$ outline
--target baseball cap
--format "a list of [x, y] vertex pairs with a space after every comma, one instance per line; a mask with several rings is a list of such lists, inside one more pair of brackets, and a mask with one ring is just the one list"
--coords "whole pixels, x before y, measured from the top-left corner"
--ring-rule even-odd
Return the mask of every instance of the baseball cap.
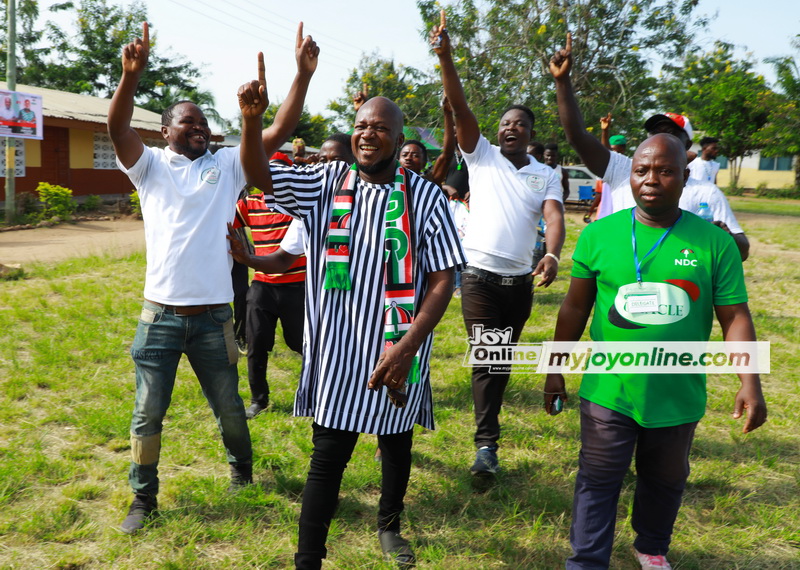
[[644, 127], [649, 133], [659, 123], [665, 120], [671, 120], [682, 129], [686, 132], [690, 140], [693, 138], [693, 129], [689, 120], [686, 116], [668, 112], [663, 114], [659, 114], [652, 116], [645, 122]]
[[621, 135], [614, 135], [609, 138], [609, 144], [613, 146], [620, 145], [625, 145], [627, 144], [627, 140], [625, 136]]

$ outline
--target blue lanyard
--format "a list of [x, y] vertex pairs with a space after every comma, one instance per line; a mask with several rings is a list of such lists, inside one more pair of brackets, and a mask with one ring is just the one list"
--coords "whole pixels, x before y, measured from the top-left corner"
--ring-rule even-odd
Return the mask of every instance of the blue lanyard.
[[631, 210], [632, 222], [632, 243], [635, 265], [637, 281], [641, 286], [642, 282], [642, 278], [641, 267], [646, 258], [657, 249], [666, 238], [681, 218], [682, 216], [682, 211], [678, 218], [662, 235], [642, 259], [640, 263], [639, 258], [638, 259], [635, 231], [635, 207]]

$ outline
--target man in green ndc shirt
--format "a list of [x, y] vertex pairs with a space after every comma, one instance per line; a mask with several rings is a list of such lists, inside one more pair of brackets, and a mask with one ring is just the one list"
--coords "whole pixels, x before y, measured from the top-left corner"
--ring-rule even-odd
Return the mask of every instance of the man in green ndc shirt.
[[[575, 249], [571, 284], [558, 315], [554, 341], [579, 341], [594, 305], [594, 317], [589, 331], [593, 341], [708, 341], [715, 312], [726, 341], [756, 341], [755, 331], [748, 307], [740, 256], [731, 236], [691, 213], [681, 211], [678, 204], [688, 173], [684, 146], [671, 134], [658, 134], [644, 141], [634, 156], [630, 182], [637, 206], [604, 218], [584, 229]], [[643, 569], [670, 569], [666, 556], [689, 470], [688, 457], [696, 425], [704, 413], [706, 401], [705, 374], [585, 374], [580, 388], [581, 450], [576, 481], [570, 539], [574, 554], [567, 562], [566, 568], [608, 568], [612, 549], [617, 502], [623, 480], [635, 450], [637, 479], [631, 522], [636, 535], [634, 551]], [[741, 388], [736, 394], [733, 418], [740, 418], [746, 409], [745, 434], [766, 422], [766, 406], [757, 374], [741, 374]], [[654, 293], [665, 310], [650, 313], [630, 311], [622, 300], [637, 290], [640, 286]], [[563, 375], [549, 373], [545, 382], [545, 406], [549, 412], [556, 396], [567, 399]]]

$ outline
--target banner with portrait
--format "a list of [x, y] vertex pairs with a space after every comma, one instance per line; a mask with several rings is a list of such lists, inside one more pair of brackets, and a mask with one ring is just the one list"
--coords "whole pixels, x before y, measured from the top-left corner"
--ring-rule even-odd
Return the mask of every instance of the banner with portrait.
[[14, 91], [0, 90], [0, 136], [36, 139], [42, 140], [43, 136], [43, 117], [42, 96]]

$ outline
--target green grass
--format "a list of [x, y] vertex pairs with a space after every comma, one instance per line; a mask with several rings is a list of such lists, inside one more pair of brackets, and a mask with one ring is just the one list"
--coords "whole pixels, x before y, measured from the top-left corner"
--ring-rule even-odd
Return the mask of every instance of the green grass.
[[727, 196], [728, 199], [735, 213], [740, 213], [767, 214], [785, 216], [800, 216], [800, 200], [782, 199], [771, 199], [751, 197]]
[[[128, 428], [134, 393], [134, 370], [128, 353], [138, 315], [144, 270], [143, 254], [122, 259], [86, 258], [50, 267], [26, 266], [26, 279], [0, 284], [0, 568], [157, 568], [161, 569], [280, 568], [291, 567], [302, 491], [310, 452], [310, 419], [290, 417], [300, 359], [279, 341], [269, 365], [273, 407], [251, 422], [257, 485], [233, 496], [227, 494], [228, 472], [216, 426], [188, 363], [182, 362], [164, 429], [161, 471], [160, 516], [145, 533], [132, 538], [117, 531], [131, 498], [126, 479], [129, 457]], [[414, 463], [407, 500], [404, 532], [415, 547], [422, 568], [559, 568], [570, 551], [568, 541], [572, 488], [577, 467], [579, 428], [575, 397], [560, 416], [551, 418], [541, 410], [541, 376], [513, 373], [503, 410], [502, 473], [492, 489], [474, 490], [468, 468], [474, 456], [469, 370], [461, 365], [467, 345], [458, 299], [453, 301], [437, 331], [432, 369], [437, 429], [415, 434]], [[692, 457], [693, 470], [677, 522], [670, 558], [677, 569], [800, 569], [800, 357], [796, 348], [800, 339], [799, 267], [795, 251], [800, 239], [798, 217], [742, 219], [757, 253], [745, 264], [751, 305], [759, 337], [772, 343], [772, 373], [762, 379], [771, 414], [766, 426], [743, 437], [740, 422], [730, 418], [737, 379], [732, 376], [710, 376], [708, 412], [698, 429]], [[340, 508], [330, 530], [328, 568], [385, 568], [373, 530], [380, 484], [379, 465], [374, 462], [375, 437], [363, 435], [343, 479]], [[537, 342], [551, 338], [557, 311], [568, 284], [569, 255], [565, 255], [560, 278], [550, 289], [536, 292], [534, 311], [521, 341]], [[621, 496], [612, 568], [636, 569], [630, 553], [633, 536], [629, 522], [634, 479], [627, 478]], [[570, 214], [566, 252], [571, 252], [582, 224]], [[241, 393], [247, 398], [246, 363], [240, 361]], [[581, 379], [575, 375], [567, 381], [573, 395]]]

